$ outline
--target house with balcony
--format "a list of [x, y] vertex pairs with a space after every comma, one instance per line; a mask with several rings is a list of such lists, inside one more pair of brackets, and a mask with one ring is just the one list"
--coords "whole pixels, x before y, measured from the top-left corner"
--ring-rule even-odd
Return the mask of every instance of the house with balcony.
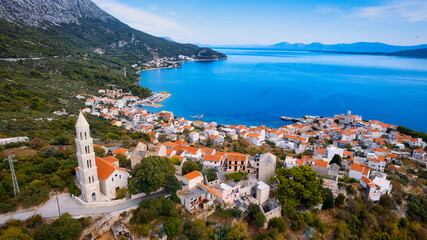
[[215, 191], [209, 187], [203, 184], [204, 183], [197, 182], [197, 184], [190, 189], [185, 190], [177, 192], [177, 195], [180, 199], [183, 206], [190, 212], [197, 212], [202, 213], [202, 212], [206, 213], [209, 208], [213, 207], [214, 201], [214, 195]]

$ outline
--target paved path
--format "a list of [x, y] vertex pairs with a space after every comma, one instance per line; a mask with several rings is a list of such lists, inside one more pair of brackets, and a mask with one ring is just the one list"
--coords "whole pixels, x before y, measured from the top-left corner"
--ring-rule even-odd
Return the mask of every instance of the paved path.
[[43, 218], [55, 218], [66, 212], [67, 212], [73, 216], [89, 216], [99, 214], [104, 214], [113, 212], [124, 211], [136, 208], [140, 201], [167, 195], [165, 191], [160, 192], [151, 194], [138, 199], [130, 200], [120, 204], [106, 207], [102, 207], [86, 208], [77, 203], [77, 201], [71, 198], [70, 194], [66, 193], [53, 197], [46, 202], [43, 206], [36, 210], [32, 210], [23, 212], [4, 214], [0, 215], [0, 225], [4, 224], [7, 220], [12, 218], [14, 219], [25, 220], [30, 217], [34, 214], [41, 214]]

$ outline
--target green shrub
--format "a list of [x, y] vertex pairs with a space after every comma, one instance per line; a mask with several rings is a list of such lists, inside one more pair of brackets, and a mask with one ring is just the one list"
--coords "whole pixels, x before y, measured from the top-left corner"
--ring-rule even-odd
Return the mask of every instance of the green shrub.
[[283, 218], [279, 217], [274, 217], [276, 218], [272, 218], [268, 223], [268, 228], [276, 228], [278, 229], [280, 233], [284, 233], [286, 231], [287, 225]]
[[236, 182], [240, 182], [242, 179], [247, 180], [248, 178], [248, 174], [245, 172], [236, 172], [232, 173], [223, 175], [225, 176], [227, 180], [234, 180]]

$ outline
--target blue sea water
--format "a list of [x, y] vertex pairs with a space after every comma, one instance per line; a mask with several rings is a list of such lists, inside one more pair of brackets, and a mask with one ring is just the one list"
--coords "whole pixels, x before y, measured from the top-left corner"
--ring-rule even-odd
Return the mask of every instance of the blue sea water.
[[175, 116], [181, 116], [188, 118], [192, 115], [204, 114], [204, 121], [215, 121], [221, 124], [236, 124], [278, 126], [285, 124], [279, 116], [301, 117], [305, 115], [331, 116], [351, 110], [353, 114], [360, 115], [365, 119], [376, 119], [387, 123], [406, 126], [415, 130], [427, 132], [427, 59], [364, 55], [300, 52], [252, 49], [216, 49], [228, 55], [228, 60], [209, 62], [189, 62], [181, 64], [183, 68], [155, 70], [141, 72], [141, 85], [156, 92], [167, 91], [173, 95], [163, 102], [164, 108], [160, 109], [146, 108], [150, 111], [168, 110], [174, 112]]

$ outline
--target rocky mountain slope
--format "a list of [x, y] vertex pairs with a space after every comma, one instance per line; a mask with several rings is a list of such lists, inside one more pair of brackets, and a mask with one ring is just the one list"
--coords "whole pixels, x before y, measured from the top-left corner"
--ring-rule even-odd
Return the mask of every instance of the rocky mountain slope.
[[120, 56], [122, 60], [139, 61], [148, 61], [156, 57], [177, 57], [181, 55], [207, 60], [216, 60], [226, 58], [223, 54], [213, 51], [209, 51], [191, 44], [181, 44], [156, 37], [130, 27], [102, 10], [90, 0], [0, 0], [0, 29], [0, 57], [33, 57], [67, 55], [81, 55], [94, 53], [111, 56]]
[[41, 27], [45, 28], [52, 24], [56, 25], [61, 24], [71, 24], [69, 23], [80, 24], [79, 19], [82, 18], [96, 19], [104, 22], [115, 19], [112, 16], [103, 11], [95, 4], [89, 0], [53, 0], [55, 1], [47, 0], [1, 0], [0, 11], [0, 17], [10, 22], [30, 26]]

